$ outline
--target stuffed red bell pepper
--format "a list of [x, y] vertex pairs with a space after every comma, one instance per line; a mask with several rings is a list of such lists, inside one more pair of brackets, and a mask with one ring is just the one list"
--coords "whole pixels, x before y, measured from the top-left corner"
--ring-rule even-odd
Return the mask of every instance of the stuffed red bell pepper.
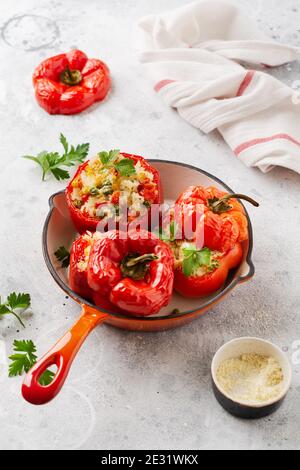
[[185, 236], [184, 230], [185, 224], [192, 228], [192, 234], [200, 230], [203, 232], [203, 246], [224, 253], [234, 247], [237, 242], [242, 242], [248, 239], [248, 221], [243, 206], [235, 199], [244, 199], [257, 207], [259, 204], [250, 197], [240, 194], [229, 194], [214, 187], [205, 188], [200, 186], [191, 186], [180, 195], [176, 201], [177, 213], [177, 221], [183, 228], [183, 236]]
[[241, 263], [243, 255], [243, 251], [240, 243], [235, 243], [231, 249], [227, 253], [223, 254], [219, 252], [211, 250], [206, 247], [198, 249], [195, 244], [186, 242], [174, 242], [172, 244], [175, 260], [174, 283], [174, 289], [183, 296], [190, 297], [203, 297], [208, 296], [219, 290], [224, 284], [228, 276], [230, 270], [237, 267]]
[[70, 269], [70, 287], [80, 295], [93, 300], [95, 304], [101, 307], [114, 309], [138, 316], [148, 316], [156, 313], [164, 306], [168, 304], [172, 294], [174, 275], [173, 271], [174, 259], [171, 249], [154, 235], [142, 230], [141, 231], [129, 233], [117, 231], [111, 231], [104, 234], [85, 234], [75, 241], [71, 250]]
[[74, 114], [79, 113], [96, 102], [104, 99], [111, 87], [111, 80], [109, 70], [105, 63], [97, 59], [89, 59], [81, 50], [73, 50], [65, 54], [61, 54], [44, 60], [35, 70], [33, 77], [33, 81], [36, 98], [40, 106], [46, 110], [49, 114]]
[[229, 194], [212, 187], [191, 186], [179, 196], [173, 209], [167, 219], [171, 219], [171, 224], [163, 225], [160, 237], [167, 242], [173, 251], [175, 263], [174, 289], [184, 296], [191, 297], [201, 297], [210, 295], [220, 289], [226, 281], [230, 270], [237, 267], [242, 262], [243, 252], [241, 243], [248, 239], [248, 221], [243, 206], [235, 199], [244, 199], [258, 207], [257, 202], [247, 196], [236, 194]]
[[83, 233], [87, 230], [94, 231], [98, 228], [101, 232], [108, 229], [108, 223], [112, 220], [116, 222], [116, 226], [111, 228], [117, 228], [123, 212], [120, 208], [126, 204], [126, 223], [131, 222], [139, 217], [143, 228], [148, 228], [149, 217], [151, 206], [162, 203], [162, 192], [159, 174], [143, 157], [124, 153], [117, 150], [106, 152], [101, 152], [94, 158], [86, 162], [79, 167], [73, 179], [66, 189], [66, 197], [71, 216], [74, 224], [79, 233]]
[[87, 232], [73, 242], [70, 253], [70, 258], [69, 281], [70, 288], [79, 295], [89, 300], [92, 300], [92, 291], [88, 284], [87, 275], [87, 268], [89, 256], [92, 245], [100, 236], [99, 232], [95, 232], [94, 234]]

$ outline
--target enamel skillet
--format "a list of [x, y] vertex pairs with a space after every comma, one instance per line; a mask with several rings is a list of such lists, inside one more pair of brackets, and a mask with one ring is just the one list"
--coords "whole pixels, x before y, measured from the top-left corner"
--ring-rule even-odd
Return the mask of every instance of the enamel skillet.
[[[127, 330], [142, 331], [157, 331], [169, 329], [183, 325], [202, 315], [217, 303], [224, 299], [231, 290], [241, 283], [250, 279], [254, 273], [254, 268], [251, 258], [253, 242], [252, 226], [247, 212], [249, 227], [249, 239], [243, 246], [243, 261], [237, 269], [231, 271], [223, 288], [209, 297], [200, 299], [194, 299], [184, 298], [174, 293], [169, 305], [165, 307], [156, 315], [142, 318], [104, 310], [97, 307], [71, 290], [68, 284], [68, 271], [60, 267], [53, 253], [61, 246], [70, 247], [74, 239], [78, 236], [71, 221], [64, 192], [60, 192], [53, 195], [50, 199], [50, 211], [45, 222], [43, 234], [43, 251], [46, 264], [53, 278], [66, 294], [71, 297], [82, 306], [82, 312], [80, 317], [70, 329], [43, 358], [36, 363], [26, 376], [22, 388], [23, 397], [30, 403], [38, 405], [47, 403], [58, 394], [64, 383], [74, 358], [86, 338], [95, 327], [103, 323]], [[195, 167], [185, 164], [159, 160], [150, 160], [153, 166], [159, 171], [165, 195], [165, 202], [175, 201], [180, 193], [191, 185], [215, 186], [229, 193], [234, 193], [227, 185], [217, 178]], [[42, 373], [52, 365], [56, 365], [57, 369], [55, 376], [51, 384], [43, 387], [38, 380]], [[170, 313], [176, 308], [179, 313]]]

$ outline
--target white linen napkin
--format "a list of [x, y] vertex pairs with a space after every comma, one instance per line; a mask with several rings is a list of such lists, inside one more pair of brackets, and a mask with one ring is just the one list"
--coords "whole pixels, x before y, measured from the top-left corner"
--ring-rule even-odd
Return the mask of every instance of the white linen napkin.
[[[239, 11], [235, 6], [217, 1], [199, 1], [157, 16], [148, 16], [139, 21], [140, 36], [139, 43], [141, 48], [139, 58], [154, 80], [154, 88], [168, 105], [177, 109], [180, 115], [194, 126], [207, 133], [217, 128], [236, 156], [248, 166], [255, 166], [265, 173], [275, 166], [285, 167], [300, 173], [300, 98], [296, 91], [264, 72], [251, 69], [251, 64], [255, 66], [274, 67], [300, 58], [300, 49], [272, 41], [259, 31], [254, 21]], [[247, 69], [242, 65], [247, 63]]]

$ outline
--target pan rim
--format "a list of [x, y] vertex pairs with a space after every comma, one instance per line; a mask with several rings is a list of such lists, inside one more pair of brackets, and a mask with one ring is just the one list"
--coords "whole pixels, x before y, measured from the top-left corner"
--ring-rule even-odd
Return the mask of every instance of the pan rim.
[[[161, 316], [141, 317], [114, 312], [98, 307], [92, 303], [75, 293], [59, 276], [51, 261], [47, 246], [47, 240], [48, 228], [52, 214], [55, 208], [54, 200], [58, 195], [65, 194], [65, 190], [61, 190], [51, 195], [49, 199], [49, 203], [50, 209], [48, 213], [43, 227], [42, 240], [43, 255], [47, 268], [55, 281], [63, 291], [81, 305], [86, 305], [102, 313], [105, 313], [109, 316], [136, 322], [153, 322], [157, 321], [162, 322], [166, 320], [175, 319], [196, 313], [202, 310], [208, 310], [208, 308], [220, 300], [235, 287], [239, 284], [253, 277], [255, 269], [252, 259], [253, 245], [253, 230], [251, 221], [248, 213], [243, 203], [239, 201], [243, 205], [248, 222], [249, 240], [248, 251], [246, 259], [249, 269], [248, 274], [235, 277], [227, 286], [200, 306], [183, 312]], [[188, 168], [209, 177], [210, 178], [221, 185], [231, 194], [235, 193], [230, 187], [219, 178], [202, 169], [196, 167], [190, 164], [161, 159], [147, 159], [149, 162], [170, 164]]]

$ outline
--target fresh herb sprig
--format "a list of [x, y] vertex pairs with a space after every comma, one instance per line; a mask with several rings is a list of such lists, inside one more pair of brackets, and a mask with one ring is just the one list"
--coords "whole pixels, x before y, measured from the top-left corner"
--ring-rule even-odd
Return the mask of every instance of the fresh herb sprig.
[[175, 240], [177, 235], [178, 230], [178, 226], [174, 220], [173, 219], [170, 223], [168, 232], [165, 231], [160, 227], [158, 235], [161, 240], [167, 242], [171, 242]]
[[[32, 340], [14, 340], [13, 349], [15, 353], [8, 357], [12, 362], [9, 366], [9, 377], [13, 377], [27, 373], [36, 362], [37, 358], [36, 354], [37, 350], [35, 345]], [[39, 383], [44, 386], [49, 385], [52, 381], [55, 374], [51, 370], [47, 369], [39, 378]]]
[[182, 249], [184, 255], [182, 268], [183, 270], [183, 274], [187, 277], [192, 275], [201, 267], [206, 267], [210, 272], [218, 267], [218, 261], [212, 258], [212, 253], [210, 249], [205, 247], [199, 250], [198, 250], [194, 244], [190, 244]]
[[61, 261], [61, 267], [64, 268], [68, 268], [70, 263], [70, 253], [64, 246], [60, 246], [55, 252], [54, 254], [56, 258], [60, 263]]
[[118, 157], [120, 154], [120, 150], [116, 150], [104, 151], [100, 152], [98, 155], [103, 166], [107, 168], [111, 168], [114, 167], [118, 172], [122, 176], [126, 176], [128, 177], [136, 173], [133, 160], [129, 158], [124, 158], [118, 162]]
[[6, 302], [2, 303], [0, 297], [0, 317], [3, 315], [8, 315], [10, 314], [17, 318], [21, 325], [25, 328], [25, 326], [20, 316], [20, 314], [25, 312], [31, 305], [31, 299], [29, 294], [25, 293], [18, 293], [12, 292], [7, 298]]
[[81, 164], [85, 159], [88, 154], [89, 148], [89, 143], [78, 144], [75, 148], [73, 145], [69, 145], [66, 138], [63, 134], [60, 134], [60, 141], [64, 150], [63, 154], [59, 154], [58, 152], [52, 152], [42, 151], [36, 156], [26, 155], [24, 158], [31, 160], [38, 164], [42, 170], [42, 180], [44, 181], [47, 174], [51, 173], [57, 180], [65, 180], [70, 178], [70, 173], [62, 167], [70, 167]]

